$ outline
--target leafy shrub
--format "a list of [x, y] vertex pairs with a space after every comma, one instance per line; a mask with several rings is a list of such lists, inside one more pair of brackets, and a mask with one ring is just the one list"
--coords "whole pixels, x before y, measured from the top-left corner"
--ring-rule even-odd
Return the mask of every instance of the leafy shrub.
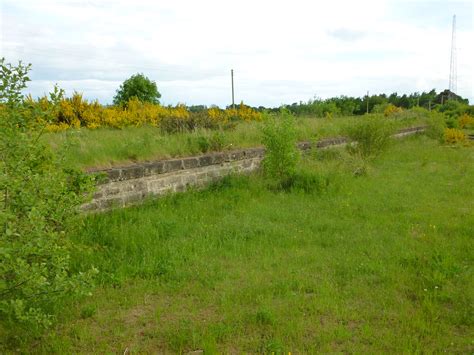
[[449, 116], [445, 118], [446, 126], [448, 128], [456, 129], [459, 128], [459, 122], [457, 118], [455, 117]]
[[[129, 126], [137, 126], [149, 125], [159, 127], [166, 133], [176, 133], [194, 130], [198, 128], [223, 129], [232, 129], [238, 121], [246, 121], [261, 120], [262, 114], [243, 104], [234, 109], [223, 110], [216, 107], [190, 112], [187, 107], [181, 104], [166, 107], [148, 102], [144, 102], [135, 97], [130, 98], [125, 106], [102, 106], [97, 101], [89, 102], [83, 98], [81, 94], [75, 92], [71, 98], [60, 97], [53, 102], [50, 98], [42, 97], [36, 101], [29, 97], [23, 108], [24, 114], [40, 123], [46, 124], [47, 132], [60, 132], [70, 128], [75, 129], [82, 127], [93, 129], [104, 127], [121, 128]], [[44, 117], [47, 112], [48, 117]]]
[[454, 144], [463, 143], [465, 142], [467, 138], [466, 134], [462, 131], [454, 128], [446, 128], [444, 134], [444, 138], [446, 143], [449, 144]]
[[225, 145], [225, 138], [224, 134], [220, 131], [216, 131], [211, 134], [211, 135], [209, 139], [210, 145], [210, 150], [213, 151], [220, 151], [224, 149]]
[[59, 301], [70, 296], [88, 293], [92, 278], [96, 271], [92, 269], [84, 273], [71, 273], [69, 263], [69, 252], [72, 247], [66, 234], [77, 224], [77, 208], [85, 200], [93, 185], [92, 178], [74, 170], [66, 169], [62, 160], [57, 158], [40, 140], [43, 128], [32, 122], [22, 109], [24, 103], [20, 92], [29, 80], [27, 74], [29, 68], [20, 64], [16, 67], [6, 64], [1, 58], [0, 65], [3, 79], [2, 98], [6, 109], [0, 111], [0, 290], [0, 319], [10, 325], [21, 324], [34, 328], [48, 327], [52, 322], [54, 313]]
[[266, 148], [265, 157], [263, 161], [264, 174], [280, 183], [282, 183], [295, 174], [296, 168], [300, 153], [296, 146], [296, 132], [294, 118], [287, 110], [282, 109], [280, 118], [268, 116], [262, 129], [263, 137], [263, 142]]
[[391, 116], [395, 114], [403, 112], [403, 109], [392, 104], [388, 104], [385, 108], [383, 112], [384, 116], [387, 117]]
[[440, 142], [444, 142], [444, 135], [446, 127], [446, 123], [444, 115], [436, 112], [432, 112], [425, 121], [428, 127], [425, 132], [427, 136]]
[[465, 128], [469, 128], [474, 127], [474, 117], [471, 116], [466, 113], [464, 113], [459, 119], [458, 124], [459, 122], [459, 127], [463, 129]]
[[210, 143], [207, 137], [203, 136], [199, 136], [197, 139], [197, 143], [200, 151], [203, 153], [205, 153], [209, 151], [210, 149]]
[[354, 144], [348, 145], [349, 151], [354, 154], [358, 154], [364, 158], [373, 158], [379, 155], [388, 145], [394, 131], [392, 123], [377, 116], [373, 117], [362, 118], [360, 121], [347, 128], [347, 134]]
[[119, 105], [127, 105], [132, 98], [136, 98], [142, 102], [148, 102], [158, 104], [161, 95], [158, 91], [156, 83], [148, 78], [142, 74], [137, 74], [133, 75], [122, 83], [119, 89], [118, 89], [114, 98], [114, 104]]
[[437, 111], [444, 113], [447, 118], [450, 119], [455, 120], [459, 117], [465, 112], [468, 107], [469, 106], [461, 102], [451, 99], [452, 100], [447, 100], [444, 104], [437, 107]]

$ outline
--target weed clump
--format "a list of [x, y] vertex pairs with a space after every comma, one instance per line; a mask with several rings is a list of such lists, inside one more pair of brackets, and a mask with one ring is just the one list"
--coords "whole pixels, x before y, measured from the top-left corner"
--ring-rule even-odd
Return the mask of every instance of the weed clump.
[[300, 157], [300, 153], [296, 145], [296, 141], [297, 137], [296, 132], [294, 118], [287, 110], [281, 110], [281, 117], [278, 119], [274, 117], [267, 117], [262, 131], [263, 135], [263, 142], [266, 148], [266, 153], [263, 162], [263, 169], [266, 176], [280, 183], [289, 179], [295, 174], [298, 161]]
[[427, 128], [425, 132], [427, 136], [440, 142], [444, 142], [444, 134], [446, 126], [446, 122], [444, 117], [442, 114], [438, 113], [431, 113], [427, 119], [426, 120]]
[[389, 145], [394, 130], [390, 121], [377, 117], [368, 117], [347, 128], [347, 134], [353, 142], [352, 144], [348, 145], [349, 152], [359, 155], [363, 158], [368, 159], [374, 158], [381, 154]]

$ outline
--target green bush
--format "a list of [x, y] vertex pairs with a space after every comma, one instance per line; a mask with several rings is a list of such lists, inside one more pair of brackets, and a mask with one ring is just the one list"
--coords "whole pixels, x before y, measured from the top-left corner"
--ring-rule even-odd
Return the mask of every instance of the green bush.
[[451, 119], [453, 123], [459, 116], [460, 116], [467, 111], [469, 107], [467, 104], [451, 99], [452, 100], [447, 100], [444, 104], [437, 107], [437, 110], [445, 115], [447, 119]]
[[209, 151], [210, 149], [210, 144], [209, 139], [205, 136], [199, 136], [196, 141], [200, 152], [205, 153]]
[[358, 122], [351, 126], [347, 127], [346, 132], [348, 136], [353, 142], [348, 147], [349, 151], [354, 154], [357, 154], [366, 159], [369, 158], [373, 158], [377, 156], [387, 148], [391, 139], [391, 136], [394, 132], [393, 125], [389, 120], [377, 116], [361, 118]]
[[7, 329], [19, 324], [26, 325], [31, 329], [47, 327], [51, 324], [60, 301], [68, 296], [88, 293], [92, 278], [96, 270], [92, 269], [84, 273], [74, 273], [70, 272], [69, 257], [72, 246], [68, 239], [68, 233], [77, 223], [77, 213], [78, 207], [92, 190], [93, 179], [77, 171], [66, 169], [63, 161], [54, 155], [46, 145], [39, 143], [43, 128], [34, 126], [23, 114], [21, 109], [22, 101], [21, 91], [26, 85], [29, 66], [24, 66], [20, 63], [16, 68], [0, 59], [0, 68], [3, 80], [1, 100], [3, 108], [0, 112], [0, 312], [1, 324], [8, 324]]
[[224, 134], [220, 131], [214, 131], [210, 137], [209, 140], [210, 146], [210, 150], [213, 151], [221, 151], [224, 149], [225, 145], [225, 138]]
[[150, 102], [155, 104], [159, 104], [159, 99], [161, 95], [158, 90], [156, 83], [142, 74], [138, 73], [129, 78], [123, 82], [117, 91], [115, 96], [113, 100], [115, 105], [127, 105], [130, 99], [135, 97], [142, 102]]
[[296, 168], [300, 155], [300, 153], [296, 145], [296, 132], [294, 118], [287, 110], [282, 109], [280, 117], [276, 118], [268, 115], [262, 130], [263, 134], [263, 142], [266, 148], [265, 157], [263, 161], [263, 170], [266, 176], [280, 183], [282, 183], [295, 174]]
[[445, 130], [447, 126], [445, 118], [443, 114], [436, 112], [432, 112], [426, 120], [427, 128], [425, 132], [427, 136], [440, 142], [444, 142], [444, 136]]

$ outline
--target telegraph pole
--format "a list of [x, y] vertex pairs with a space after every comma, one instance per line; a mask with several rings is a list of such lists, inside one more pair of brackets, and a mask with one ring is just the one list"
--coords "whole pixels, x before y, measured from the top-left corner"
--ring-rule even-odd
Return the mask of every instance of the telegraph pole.
[[368, 115], [369, 111], [369, 91], [367, 91], [367, 110], [366, 112]]
[[234, 94], [234, 82], [233, 69], [231, 69], [231, 78], [232, 94], [232, 108], [235, 109]]

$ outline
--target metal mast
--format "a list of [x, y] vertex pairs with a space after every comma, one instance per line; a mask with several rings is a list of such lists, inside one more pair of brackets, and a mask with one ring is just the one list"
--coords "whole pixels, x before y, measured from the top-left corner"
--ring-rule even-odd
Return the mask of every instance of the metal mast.
[[450, 67], [449, 84], [449, 88], [450, 92], [455, 93], [457, 92], [457, 64], [456, 41], [456, 15], [453, 16], [452, 29], [451, 52]]

